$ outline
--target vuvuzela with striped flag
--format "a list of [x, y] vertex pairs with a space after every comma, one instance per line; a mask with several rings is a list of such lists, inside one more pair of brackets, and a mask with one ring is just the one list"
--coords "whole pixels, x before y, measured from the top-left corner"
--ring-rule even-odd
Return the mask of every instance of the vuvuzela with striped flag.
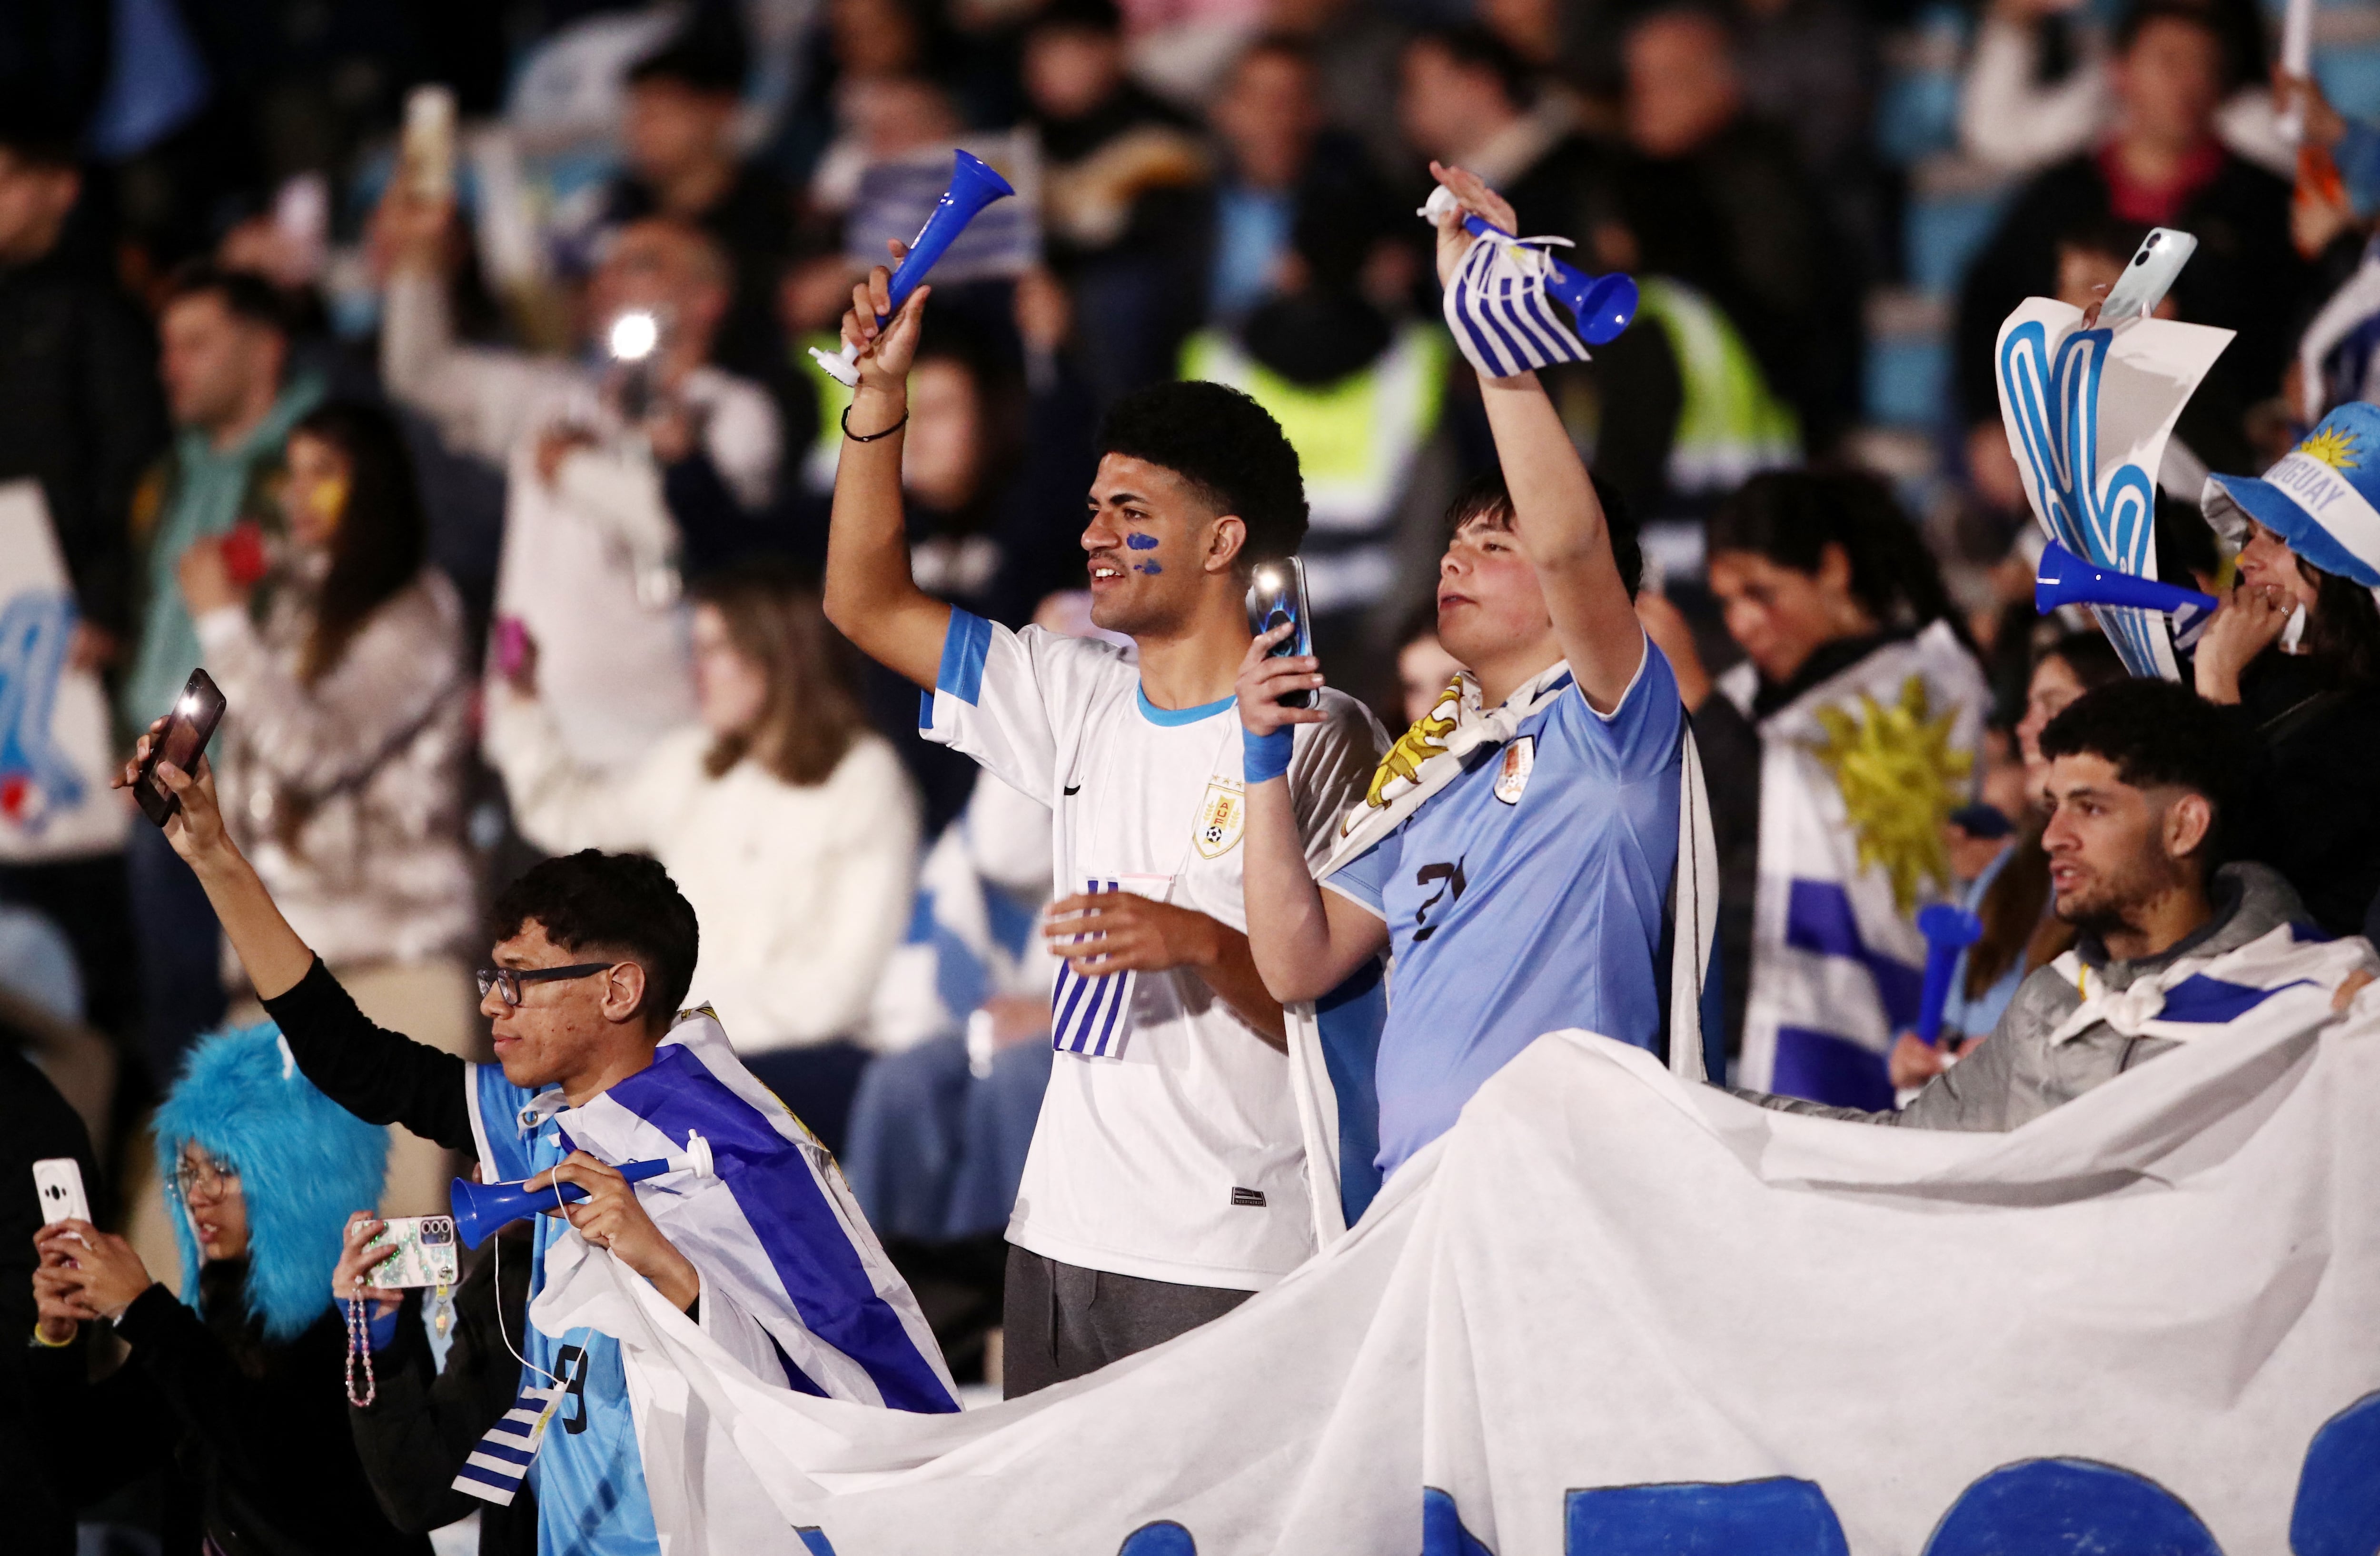
[[[1445, 287], [1443, 308], [1448, 325], [1463, 354], [1480, 372], [1503, 378], [1560, 363], [1588, 360], [1589, 346], [1606, 345], [1628, 327], [1637, 309], [1638, 290], [1626, 274], [1588, 275], [1547, 252], [1548, 246], [1570, 246], [1570, 239], [1549, 237], [1519, 238], [1475, 215], [1465, 215], [1464, 225], [1477, 238]], [[1440, 187], [1417, 213], [1433, 224], [1456, 200], [1451, 191]]]

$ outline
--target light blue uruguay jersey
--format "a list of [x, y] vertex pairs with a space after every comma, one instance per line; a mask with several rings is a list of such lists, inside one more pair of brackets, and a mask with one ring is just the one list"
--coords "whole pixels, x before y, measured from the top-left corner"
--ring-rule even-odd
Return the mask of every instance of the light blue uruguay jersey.
[[[649, 1499], [617, 1340], [591, 1329], [578, 1328], [555, 1338], [525, 1322], [512, 1338], [529, 1365], [560, 1380], [565, 1390], [529, 1468], [528, 1483], [538, 1501], [539, 1556], [659, 1556], [661, 1548]], [[482, 1147], [498, 1181], [516, 1182], [559, 1163], [569, 1151], [552, 1112], [564, 1105], [558, 1088], [544, 1094], [550, 1101], [506, 1081], [499, 1065], [481, 1064], [470, 1067]], [[531, 1303], [544, 1287], [546, 1251], [568, 1223], [554, 1215], [532, 1216], [534, 1255], [528, 1293]], [[542, 1384], [548, 1380], [529, 1372], [523, 1381]]]
[[1385, 1175], [1448, 1128], [1477, 1088], [1541, 1033], [1576, 1027], [1653, 1050], [1661, 1029], [1664, 928], [1676, 855], [1683, 715], [1671, 667], [1649, 640], [1636, 676], [1610, 716], [1597, 714], [1573, 682], [1520, 725], [1512, 741], [1478, 752], [1473, 765], [1371, 848], [1342, 867], [1324, 883], [1386, 919], [1392, 946], [1389, 1010], [1377, 1055], [1381, 1170]]

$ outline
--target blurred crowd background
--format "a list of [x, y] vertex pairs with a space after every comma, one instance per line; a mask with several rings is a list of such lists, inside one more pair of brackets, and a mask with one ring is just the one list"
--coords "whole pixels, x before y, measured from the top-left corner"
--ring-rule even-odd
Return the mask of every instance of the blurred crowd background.
[[[992, 619], [1090, 632], [1076, 538], [1100, 407], [1172, 375], [1233, 383], [1273, 412], [1302, 456], [1315, 523], [1306, 555], [1326, 669], [1401, 729], [1444, 681], [1428, 616], [1447, 500], [1493, 459], [1475, 382], [1442, 326], [1420, 205], [1433, 158], [1475, 170], [1589, 271], [1627, 270], [1644, 289], [1635, 326], [1550, 384], [1579, 445], [1643, 523], [1655, 633], [1704, 678], [1743, 658], [1702, 577], [1706, 520], [1763, 471], [1818, 471], [1828, 486], [1763, 489], [1840, 508], [1853, 564], [1888, 556], [1902, 582], [1868, 628], [1948, 616], [1973, 645], [1998, 701], [1961, 878], [1980, 874], [2019, 815], [2028, 691], [2097, 665], [2030, 614], [2034, 529], [2001, 427], [1988, 356], [1999, 320], [2029, 294], [2087, 304], [2158, 224], [2201, 239], [2168, 311], [2237, 331], [2168, 455], [2158, 534], [2168, 574], [2217, 584], [2229, 566], [2192, 504], [2205, 470], [2257, 473], [2333, 404], [2365, 393], [2380, 286], [2354, 292], [2380, 186], [2380, 3], [2319, 6], [2307, 127], [2338, 175], [2307, 178], [2276, 123], [2277, 9], [2240, 0], [18, 0], [0, 11], [0, 480], [37, 480], [78, 608], [67, 664], [104, 678], [119, 755], [203, 663], [230, 697], [214, 759], [244, 843], [293, 920], [378, 1020], [467, 1052], [485, 1040], [471, 982], [483, 902], [539, 856], [590, 845], [653, 853], [700, 914], [705, 992], [759, 1073], [839, 1150], [873, 1218], [954, 1336], [978, 1319], [1046, 1066], [1048, 816], [915, 735], [915, 690], [850, 654], [815, 602], [844, 401], [806, 352], [830, 346], [855, 278], [919, 225], [964, 145], [1015, 184], [938, 272], [904, 468], [919, 583]], [[79, 1108], [107, 1166], [101, 1204], [166, 1246], [142, 1125], [194, 1036], [253, 1007], [189, 873], [137, 818], [116, 848], [0, 865], [0, 1016]], [[435, 1210], [452, 1163], [418, 1141], [400, 1153], [389, 1209]], [[649, 354], [613, 327], [628, 313], [656, 322]]]

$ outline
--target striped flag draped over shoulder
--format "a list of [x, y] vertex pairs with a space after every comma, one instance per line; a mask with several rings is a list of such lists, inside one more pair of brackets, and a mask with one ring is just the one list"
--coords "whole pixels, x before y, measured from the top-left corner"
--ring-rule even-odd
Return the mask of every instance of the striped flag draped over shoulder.
[[1548, 292], [1554, 264], [1540, 246], [1567, 243], [1560, 238], [1514, 239], [1489, 233], [1472, 244], [1443, 294], [1444, 319], [1465, 357], [1481, 372], [1500, 378], [1560, 363], [1586, 361], [1590, 355], [1565, 307]]

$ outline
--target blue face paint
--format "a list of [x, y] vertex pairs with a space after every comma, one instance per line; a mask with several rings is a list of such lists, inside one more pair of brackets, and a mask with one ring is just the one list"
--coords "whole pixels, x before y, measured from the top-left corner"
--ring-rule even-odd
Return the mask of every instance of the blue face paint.
[[1135, 564], [1135, 570], [1146, 575], [1154, 576], [1161, 573], [1161, 566], [1154, 561]]
[[1160, 542], [1157, 537], [1139, 533], [1131, 533], [1126, 536], [1125, 542], [1129, 548], [1137, 551], [1145, 551], [1157, 549]]

